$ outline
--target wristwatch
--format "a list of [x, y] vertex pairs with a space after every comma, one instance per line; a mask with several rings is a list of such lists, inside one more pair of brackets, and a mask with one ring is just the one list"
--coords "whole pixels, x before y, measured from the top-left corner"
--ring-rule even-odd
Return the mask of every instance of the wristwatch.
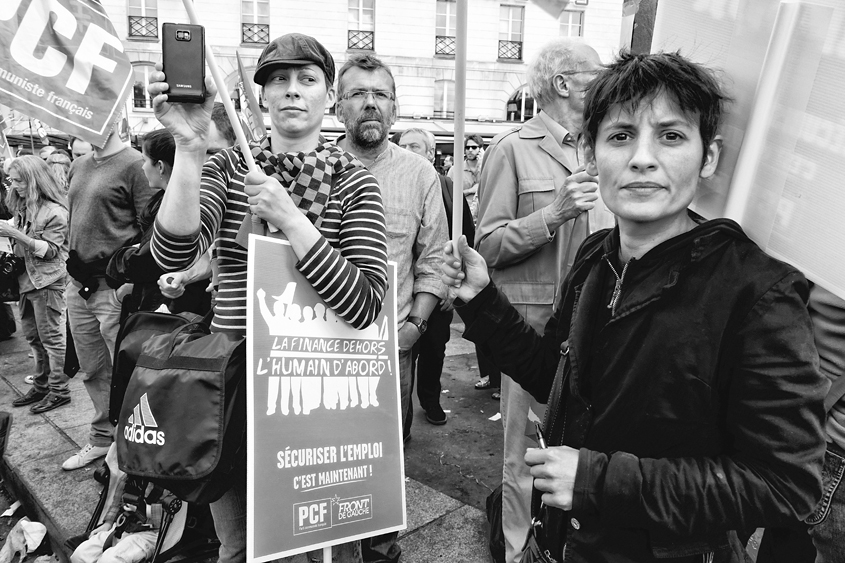
[[416, 326], [419, 331], [421, 335], [425, 333], [427, 329], [427, 325], [428, 325], [427, 321], [419, 317], [414, 316], [410, 316], [409, 316], [406, 321]]

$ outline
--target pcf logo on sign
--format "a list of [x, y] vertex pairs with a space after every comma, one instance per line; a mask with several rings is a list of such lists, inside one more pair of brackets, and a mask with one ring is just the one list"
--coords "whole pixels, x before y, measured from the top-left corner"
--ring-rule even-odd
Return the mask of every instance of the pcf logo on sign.
[[330, 507], [331, 499], [321, 499], [312, 502], [298, 503], [293, 505], [294, 527], [293, 531], [294, 535], [311, 532], [332, 527]]

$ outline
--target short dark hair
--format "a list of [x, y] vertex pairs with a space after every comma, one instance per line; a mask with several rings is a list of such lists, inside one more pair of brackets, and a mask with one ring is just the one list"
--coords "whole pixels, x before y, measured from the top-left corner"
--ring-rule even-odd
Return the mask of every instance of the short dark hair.
[[464, 146], [466, 146], [466, 143], [471, 140], [475, 142], [478, 146], [480, 148], [484, 148], [484, 144], [483, 140], [479, 135], [475, 134], [470, 134], [465, 136]]
[[352, 68], [359, 68], [368, 71], [374, 71], [380, 69], [385, 70], [390, 77], [392, 84], [392, 91], [395, 97], [396, 90], [395, 79], [389, 66], [373, 55], [366, 54], [356, 55], [347, 60], [338, 73], [338, 81], [337, 94], [339, 98], [343, 94], [342, 83], [343, 77], [346, 72]]
[[175, 143], [172, 134], [165, 129], [157, 129], [144, 135], [142, 142], [143, 152], [151, 158], [154, 162], [160, 160], [173, 167], [175, 156]]
[[218, 102], [214, 102], [211, 118], [219, 133], [226, 139], [230, 146], [234, 146], [236, 143], [236, 135], [227, 114], [224, 103]]
[[607, 66], [590, 85], [584, 101], [584, 116], [583, 137], [588, 147], [594, 147], [599, 126], [613, 106], [620, 105], [632, 113], [643, 103], [651, 103], [658, 95], [665, 94], [690, 118], [698, 118], [701, 139], [705, 148], [716, 136], [725, 105], [730, 100], [710, 70], [685, 58], [678, 52], [671, 53], [639, 54], [622, 51], [614, 62]]

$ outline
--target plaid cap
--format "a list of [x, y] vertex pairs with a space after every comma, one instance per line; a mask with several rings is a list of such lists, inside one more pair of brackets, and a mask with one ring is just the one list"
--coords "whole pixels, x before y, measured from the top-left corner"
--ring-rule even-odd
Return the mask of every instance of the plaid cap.
[[335, 65], [333, 57], [327, 49], [313, 37], [297, 33], [290, 33], [274, 39], [263, 51], [259, 58], [253, 81], [263, 87], [271, 71], [280, 66], [315, 64], [321, 69], [326, 77], [327, 88], [331, 87], [334, 81], [335, 73]]

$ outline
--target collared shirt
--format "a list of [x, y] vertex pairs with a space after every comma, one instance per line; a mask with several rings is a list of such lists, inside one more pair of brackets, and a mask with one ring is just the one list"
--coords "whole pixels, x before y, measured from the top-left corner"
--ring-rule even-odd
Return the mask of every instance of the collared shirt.
[[563, 126], [549, 116], [547, 112], [541, 111], [538, 115], [545, 125], [553, 137], [560, 145], [564, 145], [576, 148], [576, 159], [580, 165], [581, 160], [577, 152], [577, 146], [575, 137]]
[[[553, 137], [561, 146], [571, 147], [575, 149], [576, 162], [581, 166], [584, 162], [583, 154], [578, 150], [577, 139], [565, 128], [553, 119], [545, 112], [540, 112], [538, 115], [546, 126]], [[593, 208], [588, 211], [590, 232], [595, 232], [602, 229], [615, 227], [615, 219], [613, 215], [604, 203], [599, 192], [595, 192], [598, 198]], [[555, 235], [547, 230], [550, 238]]]
[[424, 158], [389, 142], [386, 149], [367, 167], [377, 180], [381, 190], [385, 211], [387, 230], [388, 260], [396, 262], [397, 282], [397, 321], [400, 329], [408, 317], [415, 295], [420, 292], [432, 293], [442, 300], [446, 294], [446, 289], [440, 278], [440, 266], [443, 248], [448, 239], [446, 218], [438, 176], [434, 167]]

